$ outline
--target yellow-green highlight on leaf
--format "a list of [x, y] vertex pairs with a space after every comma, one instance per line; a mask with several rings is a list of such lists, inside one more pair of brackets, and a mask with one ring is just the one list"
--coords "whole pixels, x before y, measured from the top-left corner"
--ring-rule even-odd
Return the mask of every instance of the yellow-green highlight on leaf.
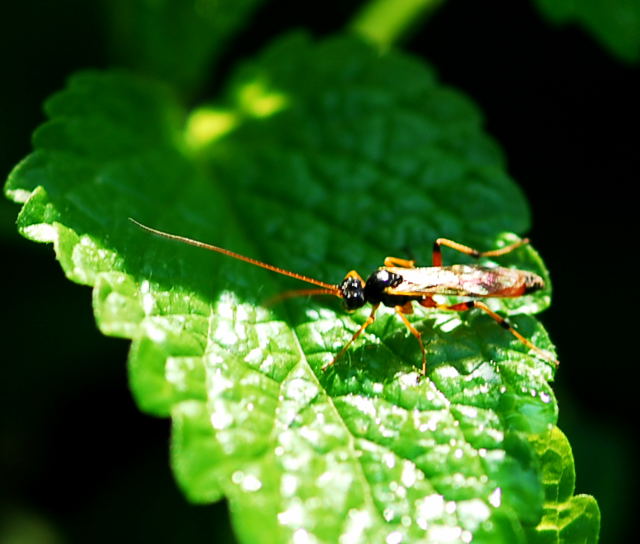
[[224, 136], [236, 128], [239, 122], [239, 115], [231, 111], [206, 107], [195, 110], [190, 116], [186, 122], [185, 140], [189, 148], [195, 151], [203, 149], [210, 145], [218, 139]]
[[286, 108], [288, 101], [286, 94], [269, 89], [263, 81], [259, 79], [245, 83], [234, 91], [235, 110], [226, 108], [202, 107], [193, 111], [187, 120], [185, 134], [185, 141], [190, 149], [197, 151], [205, 149], [237, 128], [246, 118], [265, 118], [275, 114]]
[[406, 32], [431, 11], [438, 7], [442, 0], [372, 0], [367, 2], [351, 23], [349, 29], [382, 49], [386, 49], [398, 41]]
[[274, 91], [268, 88], [264, 81], [259, 80], [255, 80], [244, 83], [236, 89], [235, 96], [239, 110], [251, 117], [262, 118], [268, 117], [280, 111], [286, 107], [288, 102], [288, 97], [283, 93]]

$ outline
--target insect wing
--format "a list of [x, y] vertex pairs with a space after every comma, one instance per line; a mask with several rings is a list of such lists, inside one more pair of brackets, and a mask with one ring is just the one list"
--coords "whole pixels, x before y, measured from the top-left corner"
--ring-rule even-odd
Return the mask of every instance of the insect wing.
[[523, 281], [522, 271], [500, 267], [487, 267], [468, 265], [455, 265], [444, 267], [401, 268], [391, 267], [389, 271], [400, 276], [403, 280], [398, 285], [385, 289], [386, 294], [414, 296], [422, 294], [427, 295], [438, 294], [442, 295], [480, 297], [501, 296], [519, 286]]
[[393, 295], [406, 295], [410, 296], [423, 294], [427, 295], [434, 294], [438, 294], [459, 295], [461, 287], [459, 275], [456, 270], [452, 270], [452, 267], [431, 267], [411, 268], [389, 267], [388, 271], [401, 277], [402, 281], [393, 287], [385, 288], [385, 293]]

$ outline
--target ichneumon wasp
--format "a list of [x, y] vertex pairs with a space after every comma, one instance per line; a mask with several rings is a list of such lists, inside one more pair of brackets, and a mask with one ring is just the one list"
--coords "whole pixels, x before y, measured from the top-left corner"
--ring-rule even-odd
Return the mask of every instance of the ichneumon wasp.
[[[501, 248], [488, 251], [480, 251], [445, 238], [439, 238], [434, 242], [431, 267], [416, 267], [413, 260], [391, 257], [385, 258], [383, 266], [378, 268], [365, 281], [354, 269], [348, 273], [339, 285], [331, 284], [268, 264], [223, 248], [178, 235], [168, 233], [149, 227], [129, 218], [137, 226], [155, 235], [219, 253], [310, 284], [317, 287], [285, 292], [277, 299], [310, 295], [332, 295], [343, 299], [346, 309], [352, 311], [369, 304], [373, 307], [368, 317], [347, 343], [333, 359], [321, 367], [323, 371], [334, 364], [375, 319], [376, 313], [381, 304], [393, 308], [410, 332], [418, 341], [422, 356], [421, 375], [426, 376], [427, 367], [426, 352], [420, 332], [411, 323], [405, 315], [413, 313], [413, 302], [427, 308], [455, 311], [467, 311], [475, 308], [482, 310], [529, 348], [554, 365], [559, 363], [550, 353], [536, 346], [511, 326], [507, 320], [492, 310], [479, 299], [493, 297], [512, 298], [538, 291], [544, 287], [544, 280], [535, 273], [512, 268], [459, 264], [442, 266], [442, 246], [448, 247], [475, 258], [502, 256], [528, 243], [527, 238]], [[434, 300], [435, 295], [460, 296], [470, 300], [453, 304], [441, 304]]]

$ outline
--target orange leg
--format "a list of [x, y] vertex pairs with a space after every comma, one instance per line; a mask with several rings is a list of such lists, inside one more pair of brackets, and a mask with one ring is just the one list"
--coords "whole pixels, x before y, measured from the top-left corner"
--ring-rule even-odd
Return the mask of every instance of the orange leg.
[[421, 333], [410, 323], [405, 314], [409, 314], [413, 313], [413, 307], [411, 302], [408, 302], [404, 305], [395, 307], [396, 312], [414, 337], [418, 340], [422, 355], [422, 370], [421, 372], [422, 376], [426, 376], [426, 351], [423, 342]]
[[435, 308], [443, 310], [461, 311], [465, 311], [477, 308], [485, 312], [491, 317], [502, 327], [509, 332], [526, 346], [557, 367], [559, 363], [552, 354], [536, 346], [516, 330], [513, 327], [506, 319], [492, 310], [484, 303], [480, 301], [473, 300], [452, 305], [440, 305], [431, 299], [427, 298], [419, 303], [427, 308]]
[[345, 278], [354, 278], [360, 280], [360, 282], [364, 284], [365, 283], [363, 279], [360, 275], [356, 270], [352, 270], [346, 274]]
[[384, 261], [384, 267], [391, 267], [414, 268], [415, 266], [415, 260], [409, 260], [400, 258], [392, 257], [386, 257]]
[[442, 266], [442, 251], [441, 246], [445, 246], [476, 258], [485, 257], [492, 257], [504, 255], [529, 242], [528, 238], [525, 238], [513, 244], [498, 249], [481, 252], [472, 248], [445, 238], [438, 238], [434, 243], [432, 258], [433, 266]]
[[368, 318], [348, 342], [334, 358], [333, 360], [329, 362], [324, 364], [321, 368], [322, 371], [325, 371], [337, 361], [346, 351], [357, 338], [363, 333], [365, 329], [375, 321], [375, 316], [376, 312], [379, 307], [379, 304], [374, 305], [370, 314]]

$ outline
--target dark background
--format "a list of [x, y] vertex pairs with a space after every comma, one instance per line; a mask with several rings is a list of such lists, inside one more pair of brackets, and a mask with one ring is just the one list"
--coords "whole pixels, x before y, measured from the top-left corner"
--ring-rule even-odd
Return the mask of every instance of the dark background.
[[[503, 147], [511, 173], [526, 193], [532, 209], [533, 227], [529, 234], [551, 271], [555, 303], [541, 316], [558, 348], [561, 365], [555, 386], [560, 408], [560, 424], [574, 448], [578, 493], [594, 494], [603, 512], [602, 542], [624, 542], [631, 533], [631, 498], [636, 489], [635, 458], [637, 367], [635, 308], [638, 297], [635, 283], [638, 200], [633, 188], [639, 172], [640, 80], [638, 68], [619, 62], [577, 26], [557, 28], [547, 23], [529, 2], [468, 2], [450, 0], [404, 44], [406, 49], [431, 61], [443, 81], [472, 96], [486, 116], [488, 130]], [[20, 536], [20, 543], [108, 542], [128, 536], [133, 540], [162, 543], [226, 541], [229, 531], [225, 503], [209, 506], [189, 506], [174, 484], [168, 465], [169, 422], [139, 414], [129, 394], [126, 373], [127, 341], [102, 337], [94, 326], [89, 289], [66, 281], [49, 245], [32, 244], [18, 236], [13, 225], [19, 206], [0, 202], [0, 234], [3, 244], [3, 360], [0, 384], [0, 544], [9, 542], [8, 535]], [[0, 173], [4, 175], [30, 151], [30, 134], [43, 120], [41, 105], [46, 97], [63, 87], [66, 77], [78, 69], [109, 66], [99, 4], [72, 0], [53, 2], [28, 0], [3, 7], [0, 19], [0, 55], [3, 80], [0, 90]], [[288, 3], [280, 0], [268, 2], [232, 45], [202, 97], [210, 95], [238, 57], [251, 55], [273, 36], [292, 27], [305, 27], [319, 36], [339, 30], [350, 17], [357, 2]]]

